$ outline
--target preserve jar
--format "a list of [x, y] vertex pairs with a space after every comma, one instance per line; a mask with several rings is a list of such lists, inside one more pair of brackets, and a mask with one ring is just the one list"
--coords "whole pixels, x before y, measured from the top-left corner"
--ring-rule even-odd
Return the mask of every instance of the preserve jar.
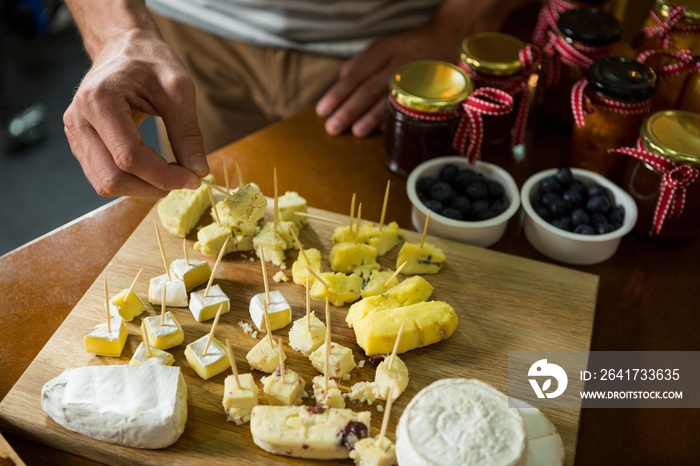
[[526, 44], [514, 36], [497, 32], [483, 32], [466, 37], [461, 44], [459, 65], [472, 79], [476, 89], [487, 87], [500, 89], [510, 94], [513, 98], [513, 111], [503, 115], [483, 115], [483, 136], [485, 144], [500, 144], [510, 141], [512, 147], [522, 143], [526, 127], [530, 101], [530, 78], [539, 71], [540, 53], [534, 46]]
[[657, 90], [652, 100], [651, 107], [652, 113], [663, 110], [675, 109], [698, 110], [696, 104], [691, 102], [689, 107], [685, 100], [687, 99], [693, 101], [697, 101], [697, 80], [694, 80], [700, 72], [700, 55], [694, 55], [690, 48], [674, 52], [669, 50], [646, 50], [638, 55], [637, 60], [654, 68], [659, 80]]
[[695, 54], [700, 54], [700, 2], [696, 0], [655, 0], [654, 5], [643, 25], [642, 31], [633, 38], [632, 45], [637, 52], [659, 49], [675, 52], [685, 49], [689, 49]]
[[561, 14], [557, 23], [558, 32], [549, 32], [548, 42], [544, 49], [544, 79], [540, 79], [542, 89], [541, 115], [546, 122], [553, 126], [561, 128], [571, 128], [573, 121], [570, 100], [570, 94], [573, 86], [585, 73], [594, 60], [605, 57], [609, 54], [612, 44], [620, 39], [622, 28], [620, 22], [612, 15], [594, 8], [578, 8], [566, 11]]
[[700, 114], [676, 110], [653, 113], [643, 123], [636, 147], [621, 148], [616, 151], [632, 157], [631, 162], [628, 166], [622, 187], [634, 198], [638, 207], [638, 219], [635, 229], [661, 239], [676, 240], [688, 239], [700, 235]]
[[474, 89], [473, 81], [457, 66], [446, 62], [430, 60], [409, 62], [398, 68], [390, 78], [389, 93], [387, 97], [388, 121], [385, 135], [386, 163], [392, 171], [402, 176], [407, 176], [413, 168], [426, 160], [445, 155], [454, 154], [453, 140], [462, 115], [461, 106]]
[[610, 149], [633, 145], [638, 137], [641, 125], [648, 114], [651, 97], [655, 90], [657, 79], [653, 70], [643, 64], [631, 59], [620, 57], [606, 57], [593, 62], [589, 69], [585, 78], [576, 83], [572, 89], [571, 98], [575, 123], [572, 133], [571, 165], [600, 173], [615, 183], [620, 184], [628, 158], [618, 153], [609, 153]]
[[547, 40], [548, 31], [557, 31], [557, 23], [560, 14], [571, 9], [589, 7], [599, 9], [603, 11], [610, 12], [610, 1], [606, 0], [578, 1], [572, 0], [546, 0], [540, 9], [532, 38], [532, 42], [539, 46], [544, 46]]

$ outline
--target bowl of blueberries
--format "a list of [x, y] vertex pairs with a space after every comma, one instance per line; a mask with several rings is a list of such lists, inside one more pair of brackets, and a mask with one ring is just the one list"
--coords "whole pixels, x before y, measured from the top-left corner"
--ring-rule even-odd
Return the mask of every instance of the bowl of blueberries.
[[437, 236], [471, 244], [482, 247], [488, 247], [499, 241], [505, 232], [509, 219], [518, 211], [520, 204], [518, 187], [512, 177], [504, 170], [496, 165], [480, 161], [472, 163], [460, 156], [446, 156], [429, 160], [419, 165], [410, 173], [407, 182], [407, 193], [412, 205], [412, 223], [417, 231], [422, 231], [428, 211], [430, 211], [429, 233]]
[[621, 188], [601, 175], [587, 170], [563, 167], [539, 172], [527, 179], [521, 190], [521, 202], [525, 213], [524, 232], [529, 242], [544, 255], [561, 262], [574, 265], [592, 265], [609, 259], [616, 251], [623, 236], [632, 230], [637, 220], [637, 207], [633, 199]]

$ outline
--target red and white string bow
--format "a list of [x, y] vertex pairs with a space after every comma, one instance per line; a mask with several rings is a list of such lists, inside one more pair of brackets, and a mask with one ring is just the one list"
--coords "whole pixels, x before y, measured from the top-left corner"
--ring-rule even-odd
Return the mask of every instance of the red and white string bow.
[[697, 180], [700, 175], [700, 171], [696, 168], [688, 165], [675, 164], [666, 158], [650, 151], [645, 148], [639, 139], [636, 148], [631, 147], [612, 149], [610, 151], [624, 154], [642, 161], [663, 174], [659, 190], [659, 195], [655, 209], [652, 226], [650, 230], [651, 235], [659, 234], [662, 229], [666, 219], [679, 217], [683, 212], [686, 196], [686, 188]]
[[692, 35], [700, 33], [700, 26], [696, 25], [690, 25], [678, 26], [677, 23], [683, 18], [687, 8], [684, 6], [671, 6], [667, 17], [663, 21], [652, 9], [650, 16], [656, 25], [645, 27], [643, 33], [645, 37], [650, 38], [658, 36], [658, 46], [664, 49], [668, 49], [671, 45], [672, 33], [684, 35]]
[[544, 46], [548, 36], [547, 35], [549, 31], [558, 31], [557, 23], [560, 14], [575, 7], [572, 4], [564, 0], [549, 0], [543, 4], [539, 12], [536, 24], [532, 38], [533, 43], [539, 46]]
[[660, 78], [676, 76], [686, 71], [696, 72], [700, 72], [700, 55], [694, 55], [692, 50], [684, 49], [674, 53], [669, 51], [656, 49], [658, 50], [646, 50], [638, 55], [637, 60], [641, 63], [645, 63], [648, 58], [655, 55], [662, 55], [672, 59], [672, 62], [668, 64], [654, 70]]
[[580, 43], [570, 42], [560, 35], [550, 31], [548, 34], [548, 42], [543, 51], [547, 57], [548, 71], [544, 85], [545, 89], [551, 87], [557, 84], [560, 78], [562, 63], [570, 67], [587, 70], [595, 60], [607, 56], [610, 51], [611, 46], [588, 46]]
[[648, 113], [650, 107], [651, 99], [647, 99], [641, 102], [624, 102], [614, 99], [607, 98], [595, 92], [586, 92], [589, 83], [584, 77], [572, 86], [571, 95], [571, 107], [575, 123], [579, 128], [585, 126], [585, 116], [592, 112], [591, 104], [604, 109], [608, 111], [628, 115], [636, 115]]

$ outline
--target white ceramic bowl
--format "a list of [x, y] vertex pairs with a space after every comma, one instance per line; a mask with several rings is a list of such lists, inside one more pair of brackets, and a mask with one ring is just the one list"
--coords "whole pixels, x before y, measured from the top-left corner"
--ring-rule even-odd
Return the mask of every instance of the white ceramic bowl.
[[637, 219], [637, 207], [635, 202], [626, 192], [603, 176], [587, 170], [572, 168], [572, 172], [575, 178], [587, 185], [598, 184], [608, 189], [614, 198], [614, 205], [622, 205], [625, 210], [625, 218], [622, 226], [616, 230], [609, 233], [598, 235], [582, 235], [560, 229], [550, 224], [539, 216], [534, 210], [533, 203], [539, 193], [539, 184], [541, 180], [556, 173], [557, 169], [551, 169], [536, 173], [525, 181], [521, 190], [521, 201], [525, 215], [524, 232], [529, 242], [541, 253], [560, 262], [575, 265], [588, 265], [600, 263], [610, 258], [616, 251], [623, 236], [633, 229]]
[[429, 209], [419, 200], [415, 185], [419, 179], [425, 176], [437, 176], [440, 170], [444, 165], [452, 163], [461, 169], [469, 168], [484, 175], [488, 179], [500, 182], [503, 186], [509, 204], [505, 211], [496, 217], [481, 221], [464, 221], [447, 218], [432, 211], [428, 229], [429, 234], [483, 247], [488, 247], [499, 241], [505, 232], [509, 219], [518, 211], [520, 203], [518, 187], [512, 177], [503, 169], [493, 164], [479, 161], [473, 164], [461, 156], [446, 156], [429, 160], [417, 166], [409, 175], [407, 182], [407, 193], [412, 205], [412, 221], [414, 228], [418, 231], [422, 231]]

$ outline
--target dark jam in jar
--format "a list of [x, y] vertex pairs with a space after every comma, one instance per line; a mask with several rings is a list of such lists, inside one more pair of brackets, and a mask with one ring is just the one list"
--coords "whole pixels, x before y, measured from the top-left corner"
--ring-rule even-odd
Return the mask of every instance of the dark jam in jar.
[[460, 120], [460, 106], [473, 90], [473, 81], [458, 67], [447, 62], [426, 60], [407, 63], [396, 70], [389, 81], [390, 93], [387, 98], [388, 120], [385, 135], [386, 163], [391, 170], [402, 176], [407, 176], [411, 170], [424, 161], [437, 157], [456, 153], [453, 147], [453, 138]]

